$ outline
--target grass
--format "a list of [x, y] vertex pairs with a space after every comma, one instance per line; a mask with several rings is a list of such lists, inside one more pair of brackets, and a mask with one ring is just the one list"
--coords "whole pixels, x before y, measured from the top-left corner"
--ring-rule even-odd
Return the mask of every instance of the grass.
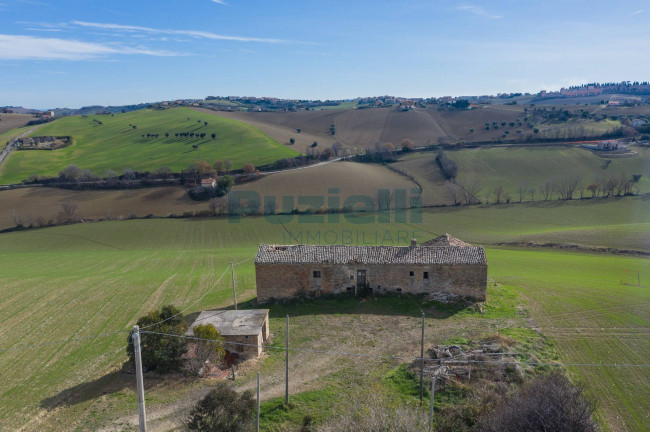
[[[506, 249], [492, 246], [487, 249], [490, 282], [485, 313], [422, 302], [413, 297], [387, 297], [368, 301], [340, 298], [273, 306], [270, 326], [275, 347], [284, 346], [284, 314], [291, 314], [291, 347], [331, 351], [418, 356], [421, 309], [427, 314], [426, 343], [473, 339], [497, 333], [522, 341], [533, 356], [553, 357], [547, 346], [536, 338], [536, 327], [554, 343], [564, 363], [644, 363], [650, 352], [647, 280], [650, 276], [647, 258], [542, 250]], [[259, 242], [282, 243], [284, 229], [261, 218], [245, 218], [235, 224], [222, 219], [196, 220], [138, 220], [73, 225], [0, 235], [0, 349], [128, 329], [140, 315], [162, 304], [173, 303], [191, 312], [230, 304], [230, 285], [227, 275], [212, 288], [229, 264], [252, 257]], [[98, 425], [128, 424], [134, 413], [133, 378], [116, 372], [126, 358], [123, 333], [112, 336], [24, 350], [4, 351], [0, 359], [3, 380], [0, 389], [0, 415], [6, 428], [32, 430], [93, 429]], [[373, 239], [372, 232], [418, 230], [420, 238], [445, 231], [471, 242], [487, 243], [578, 232], [582, 243], [616, 244], [619, 232], [628, 233], [638, 249], [647, 248], [648, 198], [639, 197], [583, 203], [562, 203], [549, 207], [532, 205], [459, 208], [424, 211], [422, 224], [356, 224], [360, 219], [342, 217], [338, 224], [299, 224], [297, 217], [285, 224], [287, 230], [360, 230]], [[408, 377], [395, 371], [390, 381], [384, 378], [401, 365], [390, 358], [369, 359], [304, 352], [291, 353], [293, 411], [281, 412], [277, 407], [284, 393], [284, 352], [271, 349], [259, 367], [263, 377], [264, 420], [270, 428], [298, 424], [307, 413], [321, 420], [331, 413], [330, 406], [355, 387], [380, 380], [385, 391], [398, 397], [410, 394]], [[612, 430], [644, 430], [649, 410], [647, 399], [637, 396], [649, 387], [647, 369], [571, 366], [568, 371], [598, 399], [601, 415]], [[148, 373], [148, 410], [154, 425], [177, 421], [179, 400], [193, 401], [210, 383], [187, 384], [177, 380], [160, 380]], [[238, 297], [245, 307], [254, 296], [255, 277], [252, 259], [236, 266]], [[244, 373], [237, 382], [240, 389], [253, 388], [255, 373]], [[643, 287], [630, 286], [639, 272]], [[595, 232], [602, 224], [616, 231]]]
[[[524, 201], [531, 201], [530, 189], [534, 189], [533, 200], [539, 201], [543, 199], [540, 190], [545, 181], [556, 181], [565, 177], [579, 177], [584, 188], [598, 179], [604, 177], [617, 178], [622, 175], [629, 179], [635, 174], [642, 174], [641, 180], [634, 185], [640, 193], [650, 193], [650, 149], [639, 147], [633, 147], [639, 156], [623, 158], [612, 158], [610, 162], [586, 149], [562, 146], [546, 146], [542, 147], [521, 147], [513, 148], [495, 147], [468, 149], [447, 152], [447, 156], [458, 164], [458, 181], [463, 182], [473, 177], [478, 179], [481, 185], [479, 197], [483, 202], [495, 202], [494, 188], [502, 186], [513, 202], [519, 200], [518, 185], [525, 185]], [[424, 187], [423, 198], [425, 205], [453, 204], [446, 191], [444, 184], [446, 180], [440, 171], [433, 152], [420, 152], [405, 155], [393, 165], [405, 170], [415, 178]], [[591, 193], [585, 190], [584, 197], [591, 197]], [[577, 190], [573, 198], [578, 198], [581, 193]], [[551, 198], [557, 200], [557, 193], [553, 192]]]
[[[280, 159], [294, 156], [296, 152], [280, 144], [253, 126], [244, 123], [197, 112], [185, 107], [165, 110], [140, 110], [122, 114], [66, 117], [40, 128], [34, 135], [72, 136], [74, 145], [54, 151], [26, 151], [12, 152], [0, 169], [0, 183], [17, 183], [33, 174], [42, 175], [56, 175], [68, 165], [73, 164], [99, 175], [109, 169], [119, 172], [123, 169], [128, 168], [139, 171], [149, 171], [166, 166], [177, 172], [191, 164], [203, 160], [213, 163], [216, 159], [231, 159], [234, 168], [241, 168], [246, 162], [261, 165]], [[198, 139], [173, 137], [176, 132], [206, 133], [206, 138]], [[148, 133], [159, 134], [159, 138], [141, 138]], [[217, 135], [215, 141], [210, 137], [213, 133]], [[128, 125], [137, 125], [136, 131]], [[164, 133], [169, 133], [170, 137], [166, 138]], [[102, 121], [102, 125], [93, 120]]]
[[19, 127], [8, 130], [0, 134], [0, 148], [4, 148], [7, 143], [20, 135], [25, 132], [29, 131], [34, 126], [22, 126], [24, 127]]

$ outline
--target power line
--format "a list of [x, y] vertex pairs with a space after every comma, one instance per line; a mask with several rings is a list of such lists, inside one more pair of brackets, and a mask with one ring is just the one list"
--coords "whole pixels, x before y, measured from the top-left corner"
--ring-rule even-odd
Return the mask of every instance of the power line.
[[[8, 348], [0, 348], [0, 352], [36, 348], [47, 346], [59, 345], [71, 342], [83, 341], [100, 337], [105, 337], [117, 334], [125, 333], [129, 333], [133, 330], [121, 330], [96, 334], [82, 337], [70, 338], [62, 340], [53, 341], [34, 344], [17, 346]], [[178, 313], [159, 322], [143, 327], [144, 328], [149, 328], [158, 325], [171, 319], [183, 313], [200, 301], [223, 279], [228, 269], [228, 267], [217, 281], [199, 298], [184, 309]], [[239, 262], [235, 263], [235, 265], [241, 264], [255, 257], [257, 255], [253, 255]]]
[[109, 332], [86, 336], [85, 337], [71, 338], [63, 340], [46, 342], [30, 345], [25, 345], [8, 348], [0, 348], [0, 352], [33, 348], [55, 345], [63, 344], [71, 342], [82, 341], [96, 338], [109, 336], [122, 333], [127, 333], [131, 330], [118, 330], [120, 331]]
[[141, 330], [153, 327], [159, 325], [176, 317], [180, 315], [199, 302], [205, 298], [210, 291], [217, 286], [217, 284], [221, 281], [228, 271], [229, 265], [218, 279], [203, 295], [193, 302], [189, 304], [186, 308], [171, 316], [156, 323], [151, 324], [141, 327]]

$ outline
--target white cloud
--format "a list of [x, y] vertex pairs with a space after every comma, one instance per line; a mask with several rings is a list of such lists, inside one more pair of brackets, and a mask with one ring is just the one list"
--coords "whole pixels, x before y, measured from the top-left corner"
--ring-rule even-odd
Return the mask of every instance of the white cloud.
[[117, 54], [131, 55], [135, 54], [155, 56], [171, 56], [179, 54], [166, 51], [158, 51], [141, 48], [110, 46], [94, 43], [56, 38], [45, 38], [29, 36], [11, 35], [0, 35], [0, 60], [82, 60]]
[[217, 4], [223, 5], [227, 5], [227, 3], [225, 1], [221, 0], [210, 0], [213, 2]]
[[630, 14], [630, 15], [634, 15], [639, 14], [645, 12], [645, 10], [641, 9], [642, 10], [638, 10]]
[[468, 12], [478, 16], [480, 16], [492, 19], [500, 19], [504, 17], [501, 15], [493, 14], [487, 11], [480, 6], [472, 5], [465, 5], [463, 6], [458, 6], [457, 9], [459, 10]]
[[154, 34], [180, 35], [206, 39], [245, 42], [276, 43], [287, 43], [292, 41], [270, 38], [262, 38], [238, 36], [221, 35], [209, 32], [190, 30], [180, 30], [158, 29], [147, 27], [106, 23], [100, 23], [80, 21], [74, 21], [71, 23], [82, 27], [106, 29], [109, 30], [119, 30], [129, 32], [136, 32]]

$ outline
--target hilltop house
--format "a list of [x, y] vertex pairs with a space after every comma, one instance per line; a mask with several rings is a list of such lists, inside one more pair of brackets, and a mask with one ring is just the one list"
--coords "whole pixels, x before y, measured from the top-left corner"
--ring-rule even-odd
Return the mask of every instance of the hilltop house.
[[302, 245], [260, 245], [255, 262], [258, 303], [296, 297], [318, 297], [322, 295], [346, 293], [357, 295], [364, 293], [382, 294], [387, 293], [409, 293], [416, 294], [442, 291], [477, 300], [485, 300], [487, 284], [487, 261], [483, 247], [469, 245], [447, 234], [418, 246], [414, 239], [408, 247], [382, 246]]
[[269, 309], [258, 309], [254, 310], [212, 310], [202, 311], [185, 334], [192, 337], [194, 327], [201, 324], [212, 324], [226, 341], [225, 348], [228, 352], [237, 353], [245, 357], [258, 357], [262, 352], [262, 346], [269, 336]]
[[216, 180], [213, 178], [205, 178], [201, 180], [201, 186], [204, 188], [215, 188], [216, 186]]

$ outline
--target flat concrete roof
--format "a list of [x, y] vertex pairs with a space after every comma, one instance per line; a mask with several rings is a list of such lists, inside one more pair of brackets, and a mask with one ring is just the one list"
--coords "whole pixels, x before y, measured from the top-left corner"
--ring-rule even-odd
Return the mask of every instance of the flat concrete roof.
[[219, 332], [223, 336], [237, 336], [256, 335], [260, 333], [269, 313], [269, 309], [259, 309], [255, 310], [212, 310], [202, 311], [185, 334], [190, 336], [193, 335], [193, 328], [198, 325], [205, 324], [212, 324]]

